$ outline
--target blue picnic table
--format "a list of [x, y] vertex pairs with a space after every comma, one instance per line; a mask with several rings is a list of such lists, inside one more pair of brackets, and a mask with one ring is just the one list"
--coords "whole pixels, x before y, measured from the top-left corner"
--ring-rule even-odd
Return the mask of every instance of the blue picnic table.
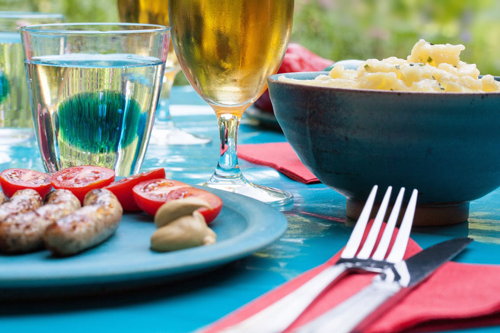
[[[176, 281], [135, 290], [125, 290], [117, 293], [67, 298], [24, 300], [0, 302], [0, 332], [49, 332], [53, 333], [126, 332], [191, 332], [220, 318], [287, 281], [324, 262], [344, 246], [353, 228], [345, 224], [345, 198], [323, 184], [306, 185], [292, 180], [272, 169], [240, 160], [240, 166], [248, 179], [257, 183], [290, 191], [294, 196], [294, 205], [283, 211], [289, 222], [288, 231], [279, 240], [247, 257], [205, 273]], [[216, 165], [219, 151], [217, 122], [215, 116], [190, 87], [174, 87], [171, 95], [174, 119], [178, 126], [193, 133], [212, 137], [212, 143], [202, 146], [149, 146], [142, 170], [160, 167], [166, 168], [167, 176], [194, 185], [210, 177]], [[476, 240], [455, 260], [463, 263], [500, 264], [500, 189], [472, 203], [468, 222], [453, 226], [425, 228], [414, 228], [412, 238], [424, 248], [449, 238], [469, 236]], [[36, 145], [14, 148], [0, 147], [0, 168], [21, 167], [43, 170]], [[276, 129], [259, 126], [258, 120], [245, 116], [242, 121], [238, 139], [240, 144], [250, 144], [287, 141], [282, 133]], [[466, 330], [468, 332], [500, 332], [500, 326]], [[181, 112], [190, 108], [185, 105], [192, 105], [192, 112]]]

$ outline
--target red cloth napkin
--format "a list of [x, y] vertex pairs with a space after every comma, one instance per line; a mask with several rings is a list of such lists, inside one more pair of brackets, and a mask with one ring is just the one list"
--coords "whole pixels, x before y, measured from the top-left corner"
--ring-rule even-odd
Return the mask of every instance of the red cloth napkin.
[[283, 143], [250, 144], [238, 146], [238, 157], [256, 164], [272, 167], [281, 173], [294, 180], [307, 184], [318, 183], [320, 182], [302, 163], [289, 143]]
[[[412, 329], [418, 332], [481, 326], [500, 324], [500, 266], [478, 265], [449, 262], [440, 267], [433, 275], [419, 286], [398, 304], [377, 320], [366, 332], [398, 332]], [[242, 321], [270, 304], [280, 299], [310, 279], [328, 266], [336, 262], [340, 256], [340, 252], [323, 264], [280, 286], [216, 322], [207, 328], [203, 333], [213, 333]], [[326, 291], [321, 298], [313, 303], [306, 311], [286, 332], [293, 330], [317, 317], [351, 296], [369, 284], [373, 278], [374, 274], [352, 274], [343, 278]], [[404, 257], [407, 258], [422, 250], [411, 238]]]

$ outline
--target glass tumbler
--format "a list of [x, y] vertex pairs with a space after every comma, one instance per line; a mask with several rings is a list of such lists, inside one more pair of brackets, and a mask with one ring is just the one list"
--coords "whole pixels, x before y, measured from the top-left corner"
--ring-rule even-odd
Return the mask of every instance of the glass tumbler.
[[28, 12], [8, 12], [0, 11], [0, 145], [8, 145], [24, 141], [28, 138], [34, 136], [33, 125], [29, 103], [29, 97], [25, 73], [23, 58], [23, 52], [19, 30], [20, 27], [33, 24], [56, 23], [61, 23], [64, 17], [60, 14], [52, 14]]
[[40, 25], [25, 27], [21, 30], [31, 105], [37, 139], [45, 169], [51, 173], [63, 168], [80, 165], [97, 165], [114, 169], [118, 177], [138, 173], [143, 160], [153, 125], [169, 44], [169, 29], [159, 25], [135, 24], [98, 24], [86, 23], [82, 24], [60, 24]]

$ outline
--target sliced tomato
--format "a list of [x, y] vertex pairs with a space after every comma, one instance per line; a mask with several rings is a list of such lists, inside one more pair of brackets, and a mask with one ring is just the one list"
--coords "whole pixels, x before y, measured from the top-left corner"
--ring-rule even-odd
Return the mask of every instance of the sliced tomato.
[[179, 188], [172, 191], [168, 194], [165, 202], [178, 199], [190, 197], [197, 197], [207, 202], [213, 209], [202, 208], [198, 210], [204, 217], [207, 223], [211, 223], [219, 214], [222, 208], [223, 202], [218, 196], [207, 191], [200, 189], [192, 187], [188, 187], [184, 188]]
[[70, 191], [80, 200], [82, 204], [86, 194], [91, 190], [104, 187], [112, 183], [115, 178], [115, 172], [112, 170], [104, 167], [94, 166], [77, 166], [68, 168], [55, 172], [51, 177], [52, 186], [57, 189], [66, 189]]
[[162, 168], [151, 170], [152, 171], [145, 172], [122, 179], [109, 185], [110, 186], [105, 187], [116, 195], [122, 206], [125, 211], [140, 211], [141, 209], [136, 203], [133, 197], [133, 187], [138, 184], [144, 181], [148, 180], [161, 178], [165, 178], [165, 170]]
[[51, 190], [52, 186], [51, 187], [50, 175], [37, 171], [19, 168], [14, 168], [12, 169], [6, 169], [0, 173], [0, 184], [4, 193], [7, 197], [11, 197], [16, 191], [24, 189], [32, 189], [38, 192], [43, 199]]
[[136, 203], [143, 211], [151, 215], [154, 215], [161, 205], [165, 203], [167, 196], [171, 191], [179, 188], [190, 187], [189, 185], [179, 181], [164, 179], [154, 179], [142, 182], [134, 186], [133, 191], [133, 196]]

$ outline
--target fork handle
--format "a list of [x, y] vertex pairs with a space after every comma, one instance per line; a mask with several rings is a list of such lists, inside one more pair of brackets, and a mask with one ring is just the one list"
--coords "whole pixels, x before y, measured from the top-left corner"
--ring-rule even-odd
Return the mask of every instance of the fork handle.
[[399, 284], [395, 283], [391, 284], [383, 283], [373, 283], [348, 299], [307, 324], [293, 331], [293, 333], [332, 333], [330, 332], [340, 333], [359, 332], [385, 312], [390, 306], [400, 298], [395, 296], [402, 288]]
[[289, 294], [250, 317], [239, 323], [222, 331], [225, 333], [278, 333], [283, 331], [293, 323], [304, 311], [322, 292], [326, 288], [345, 273], [347, 270], [347, 264], [339, 264], [330, 266], [321, 272], [304, 284]]

